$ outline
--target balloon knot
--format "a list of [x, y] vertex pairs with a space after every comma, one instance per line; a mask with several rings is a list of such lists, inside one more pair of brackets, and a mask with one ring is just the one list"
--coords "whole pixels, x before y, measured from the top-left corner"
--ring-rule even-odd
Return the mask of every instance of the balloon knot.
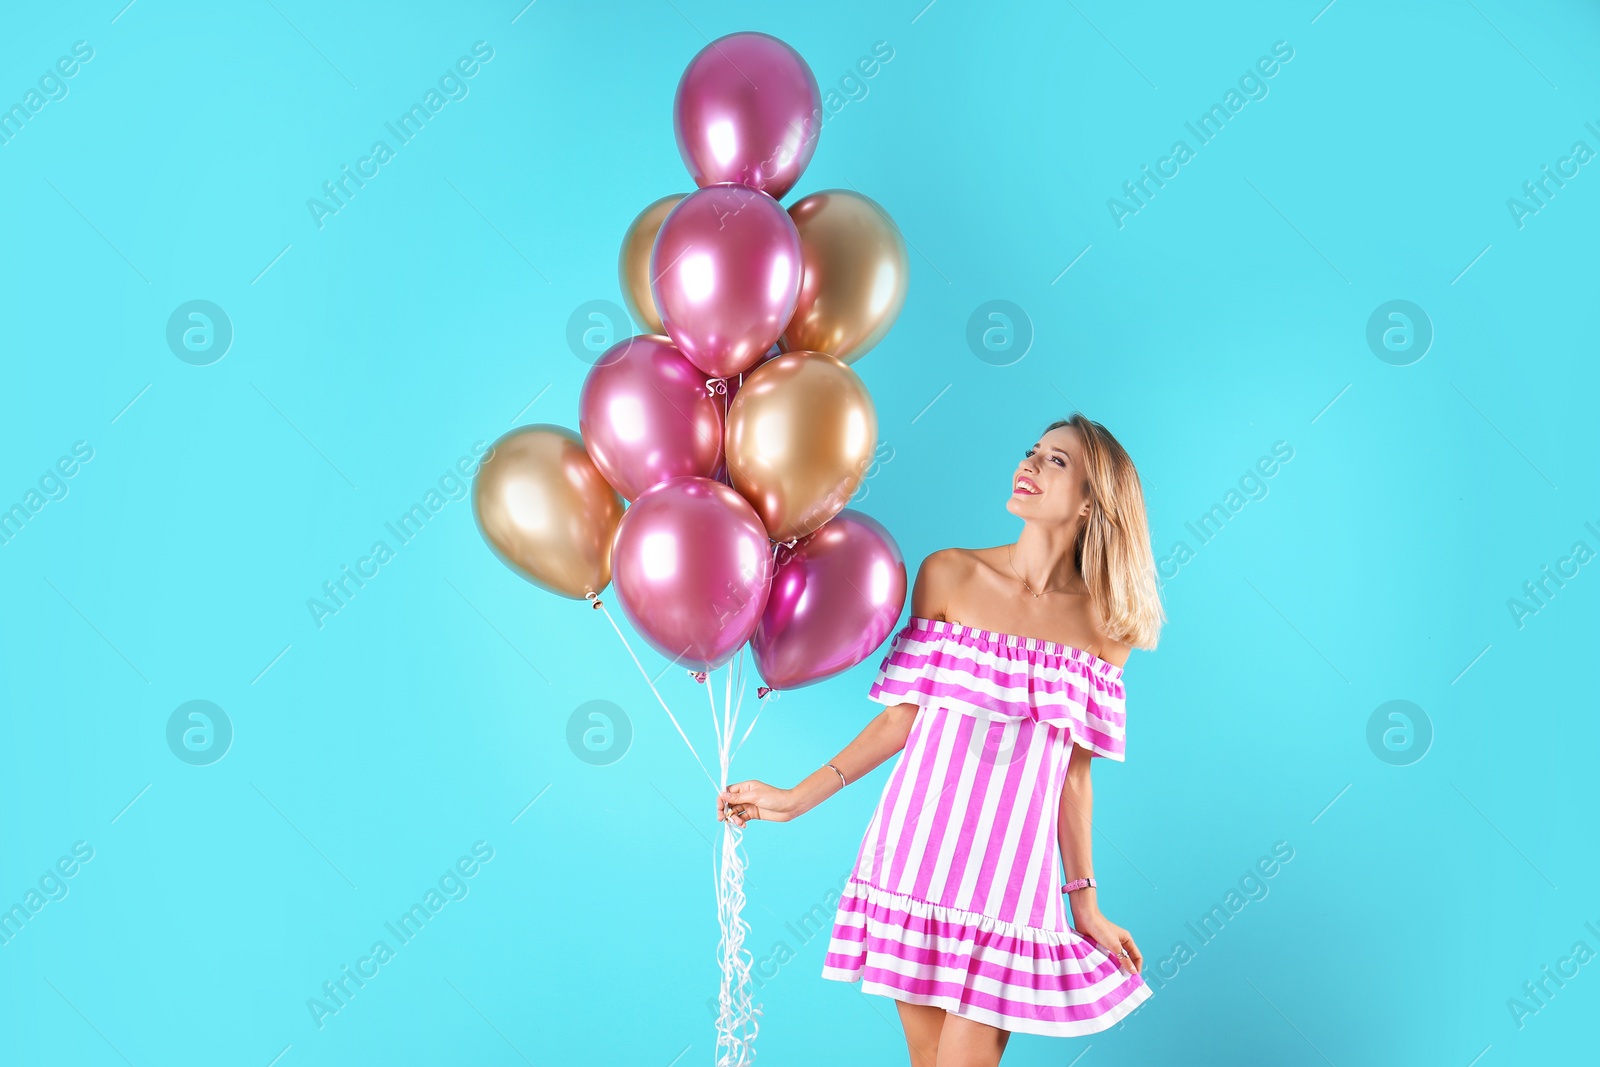
[[763, 698], [769, 693], [775, 691], [770, 687], [762, 685], [757, 688], [758, 699]]
[[707, 672], [703, 671], [689, 671], [690, 674], [697, 682], [704, 683], [707, 677]]
[[726, 379], [722, 378], [708, 378], [705, 382], [705, 387], [709, 395], [726, 392]]
[[591, 592], [586, 594], [586, 598], [592, 601], [591, 607], [594, 609], [601, 609], [603, 605], [597, 594]]

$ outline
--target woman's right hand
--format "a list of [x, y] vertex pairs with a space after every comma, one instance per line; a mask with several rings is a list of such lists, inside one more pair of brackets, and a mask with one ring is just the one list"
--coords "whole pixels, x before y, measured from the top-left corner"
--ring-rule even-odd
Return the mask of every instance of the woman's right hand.
[[743, 827], [747, 821], [758, 820], [776, 822], [788, 822], [800, 814], [791, 790], [777, 788], [758, 780], [748, 780], [732, 784], [718, 794], [717, 817], [719, 821], [726, 820], [736, 827]]

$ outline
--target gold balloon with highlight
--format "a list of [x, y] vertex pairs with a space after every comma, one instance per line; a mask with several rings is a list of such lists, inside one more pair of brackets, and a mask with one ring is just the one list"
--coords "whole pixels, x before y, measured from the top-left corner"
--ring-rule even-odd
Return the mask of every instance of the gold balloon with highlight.
[[846, 506], [870, 467], [877, 440], [877, 413], [865, 384], [849, 366], [832, 355], [809, 350], [776, 355], [746, 375], [728, 411], [725, 445], [726, 470], [733, 487], [753, 506], [773, 540], [786, 541], [813, 533]]
[[498, 439], [479, 467], [473, 482], [473, 508], [481, 532], [503, 562], [535, 585], [575, 600], [601, 591], [610, 583], [612, 539], [623, 512], [623, 502], [589, 457], [577, 432], [557, 425], [537, 424], [514, 429]]
[[778, 344], [785, 351], [819, 351], [834, 355], [847, 364], [855, 362], [882, 339], [896, 320], [906, 297], [909, 267], [905, 241], [887, 213], [869, 198], [850, 191], [827, 190], [803, 197], [788, 209], [802, 239], [802, 285], [796, 310]]
[[653, 246], [663, 221], [685, 194], [673, 194], [659, 199], [647, 206], [630, 225], [624, 238], [619, 259], [619, 282], [630, 312], [642, 328], [640, 333], [665, 334], [665, 328], [653, 298], [649, 268]]

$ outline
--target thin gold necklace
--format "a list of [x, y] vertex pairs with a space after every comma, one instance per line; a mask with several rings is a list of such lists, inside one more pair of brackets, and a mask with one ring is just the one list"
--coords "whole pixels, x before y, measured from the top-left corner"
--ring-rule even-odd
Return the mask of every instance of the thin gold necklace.
[[1041, 596], [1045, 592], [1051, 592], [1048, 589], [1041, 592], [1034, 592], [1031, 587], [1015, 568], [1014, 563], [1014, 543], [1008, 546], [1008, 563], [1014, 574], [1024, 586], [1025, 589], [1036, 599]]

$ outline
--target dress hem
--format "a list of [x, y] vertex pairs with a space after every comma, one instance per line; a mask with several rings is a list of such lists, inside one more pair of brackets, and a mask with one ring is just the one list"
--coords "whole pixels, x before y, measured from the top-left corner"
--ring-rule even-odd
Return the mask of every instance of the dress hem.
[[1150, 997], [1152, 990], [1148, 984], [1142, 983], [1104, 1013], [1091, 1019], [1056, 1023], [1026, 1020], [1004, 1015], [973, 1005], [961, 1005], [956, 998], [944, 995], [914, 993], [866, 978], [850, 969], [824, 966], [822, 978], [844, 982], [860, 982], [862, 993], [884, 996], [908, 1003], [942, 1008], [950, 1014], [1013, 1032], [1059, 1037], [1083, 1036], [1104, 1031], [1119, 1023]]
[[[1137, 972], [1125, 972], [1078, 932], [1040, 929], [886, 890], [855, 875], [847, 884], [821, 976], [830, 980], [861, 983], [862, 991], [910, 1003], [942, 1008], [951, 1014], [1006, 1030], [1049, 1036], [1079, 1036], [1103, 1031], [1121, 1021], [1153, 993]], [[1104, 1007], [1096, 1014], [1073, 1018], [1031, 1018], [1021, 1012], [1040, 1009], [1059, 1016], [1064, 1008], [1080, 1013], [1091, 1005]], [[1104, 996], [1068, 1004], [1050, 1003], [1059, 994], [1083, 993], [1088, 985], [1100, 986]], [[1084, 971], [1070, 974], [1072, 965], [1092, 962], [1098, 979]], [[883, 908], [902, 913], [911, 926], [900, 927], [901, 919], [880, 913]], [[989, 986], [980, 990], [972, 980], [981, 973]], [[952, 983], [955, 989], [907, 988]], [[896, 933], [874, 930], [880, 922], [894, 926]], [[909, 964], [915, 973], [903, 973], [895, 964]], [[1006, 1003], [1029, 1000], [1042, 995], [1038, 1003]]]

